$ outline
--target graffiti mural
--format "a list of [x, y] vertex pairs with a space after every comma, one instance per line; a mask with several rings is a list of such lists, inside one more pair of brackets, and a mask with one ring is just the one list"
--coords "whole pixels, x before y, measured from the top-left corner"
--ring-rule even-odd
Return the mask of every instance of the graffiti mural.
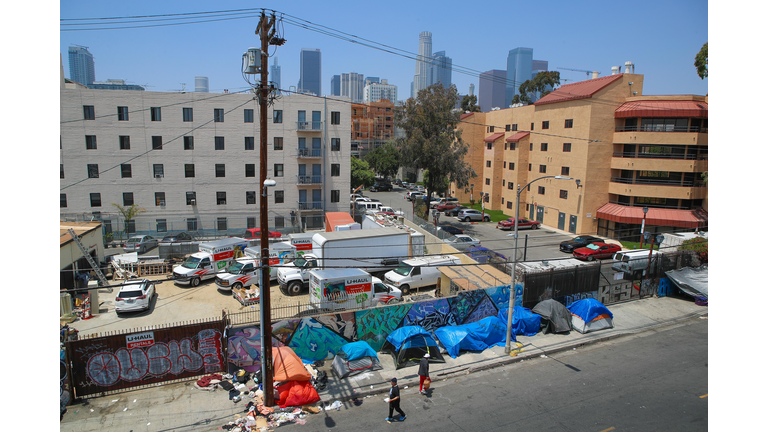
[[[257, 372], [261, 367], [261, 334], [259, 326], [250, 326], [229, 331], [227, 358], [228, 364], [228, 372], [232, 373], [238, 369], [243, 369], [249, 372]], [[274, 337], [272, 337], [272, 347], [280, 347], [285, 345], [281, 341]]]
[[284, 344], [288, 344], [295, 331], [298, 327], [302, 319], [296, 319], [294, 320], [285, 320], [273, 323], [272, 328], [272, 336], [278, 339]]
[[375, 351], [380, 351], [389, 334], [401, 325], [405, 316], [411, 308], [411, 305], [400, 305], [377, 308], [369, 310], [355, 312], [357, 327], [357, 339], [367, 341]]
[[485, 289], [486, 294], [493, 302], [499, 310], [509, 307], [510, 285], [502, 285], [502, 286], [490, 288]]
[[474, 309], [476, 306], [485, 296], [484, 290], [476, 290], [474, 291], [461, 291], [457, 297], [449, 299], [449, 303], [451, 307], [451, 313], [456, 320], [457, 324], [464, 324], [465, 320]]
[[330, 315], [326, 315], [316, 318], [316, 320], [328, 328], [346, 339], [347, 341], [352, 342], [356, 341], [356, 333], [355, 316], [353, 312], [346, 313], [343, 313]]
[[575, 294], [561, 297], [556, 299], [562, 303], [567, 307], [571, 305], [573, 302], [584, 299], [592, 298], [597, 299], [598, 291], [591, 291], [593, 292], [579, 293]]
[[484, 295], [484, 298], [479, 302], [475, 308], [470, 314], [464, 321], [464, 324], [471, 323], [478, 321], [489, 316], [497, 316], [498, 310], [496, 306], [493, 302], [490, 297]]
[[438, 300], [415, 303], [406, 316], [403, 325], [416, 325], [421, 327], [430, 332], [440, 327], [456, 325], [456, 321], [450, 310], [450, 306], [447, 299], [440, 299]]
[[314, 362], [315, 361], [324, 360], [332, 358], [344, 344], [349, 342], [332, 331], [325, 327], [313, 318], [303, 318], [288, 345], [300, 358]]

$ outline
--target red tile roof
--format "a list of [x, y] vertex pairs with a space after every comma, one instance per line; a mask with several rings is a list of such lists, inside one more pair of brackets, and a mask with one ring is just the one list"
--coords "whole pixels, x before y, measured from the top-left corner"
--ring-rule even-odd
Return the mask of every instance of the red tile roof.
[[647, 101], [637, 101], [627, 102], [618, 107], [615, 112], [615, 118], [646, 117], [701, 117], [708, 118], [708, 103], [701, 101], [695, 101], [673, 100], [664, 101], [660, 100], [649, 100]]
[[[679, 227], [688, 228], [696, 228], [706, 226], [708, 218], [707, 212], [702, 210], [687, 210], [673, 209], [649, 208], [646, 217], [646, 225]], [[597, 217], [621, 223], [641, 224], [643, 219], [643, 212], [642, 207], [631, 207], [618, 204], [605, 204], [597, 210]]]
[[463, 120], [468, 117], [474, 114], [475, 113], [469, 112], [471, 113], [465, 113], [461, 114], [460, 119], [461, 120]]
[[503, 131], [498, 133], [495, 133], [489, 136], [484, 139], [485, 142], [493, 142], [504, 135]]
[[529, 132], [517, 132], [517, 133], [510, 137], [506, 138], [505, 142], [517, 142], [530, 134]]
[[562, 85], [547, 95], [538, 100], [534, 105], [540, 105], [578, 99], [591, 98], [595, 93], [621, 78], [624, 74], [617, 74], [604, 77], [587, 80], [570, 84]]

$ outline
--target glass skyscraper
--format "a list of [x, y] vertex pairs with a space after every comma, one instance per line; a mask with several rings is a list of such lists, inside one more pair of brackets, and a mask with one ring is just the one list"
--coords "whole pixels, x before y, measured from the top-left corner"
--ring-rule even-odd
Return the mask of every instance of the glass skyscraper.
[[277, 90], [276, 91], [277, 94], [280, 94], [281, 84], [281, 68], [278, 64], [278, 60], [275, 56], [273, 66], [270, 66], [269, 75], [269, 81], [273, 82]]
[[507, 87], [505, 103], [507, 107], [513, 97], [518, 94], [518, 89], [521, 84], [530, 79], [533, 68], [533, 49], [519, 47], [509, 51], [507, 62]]
[[68, 49], [68, 54], [70, 74], [70, 79], [84, 85], [91, 85], [95, 80], [95, 70], [94, 66], [93, 55], [88, 51], [87, 47], [75, 46], [70, 46]]
[[322, 97], [321, 70], [321, 53], [319, 49], [302, 49], [300, 56], [300, 79], [298, 85], [298, 92], [303, 93], [311, 93]]

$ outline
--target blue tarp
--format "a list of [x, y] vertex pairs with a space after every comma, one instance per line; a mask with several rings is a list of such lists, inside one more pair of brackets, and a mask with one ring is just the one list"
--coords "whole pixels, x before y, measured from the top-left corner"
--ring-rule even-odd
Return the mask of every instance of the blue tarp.
[[[516, 335], [533, 336], [539, 332], [541, 325], [541, 316], [537, 314], [532, 313], [530, 309], [520, 306], [514, 306], [513, 312], [512, 329], [512, 334]], [[508, 317], [509, 310], [508, 308], [504, 308], [499, 311], [498, 318], [502, 321], [504, 326], [506, 326]]]
[[[395, 330], [387, 337], [387, 341], [394, 347], [395, 351], [399, 351], [402, 349], [411, 347], [413, 343], [423, 345], [425, 339], [428, 346], [435, 346], [437, 345], [432, 335], [420, 326], [405, 326]], [[416, 335], [423, 335], [425, 338], [418, 338], [410, 339]], [[403, 342], [407, 342], [405, 346], [403, 346]]]
[[477, 246], [467, 249], [466, 254], [481, 264], [488, 263], [490, 259], [497, 258], [503, 261], [507, 261], [507, 258], [503, 255], [481, 246]]
[[571, 312], [571, 313], [578, 316], [586, 323], [588, 323], [600, 315], [607, 314], [613, 319], [613, 315], [602, 303], [595, 299], [590, 298], [576, 301], [566, 308]]
[[364, 357], [369, 357], [378, 358], [376, 352], [367, 342], [363, 341], [358, 341], [343, 345], [340, 349], [340, 353], [339, 354], [343, 352], [345, 357], [347, 361], [352, 361]]
[[[491, 316], [473, 323], [456, 326], [446, 326], [439, 328], [434, 331], [436, 336], [443, 345], [448, 353], [452, 358], [456, 358], [461, 350], [481, 351], [492, 346], [504, 345], [506, 340], [506, 327], [499, 318]], [[512, 339], [515, 340], [513, 335]]]

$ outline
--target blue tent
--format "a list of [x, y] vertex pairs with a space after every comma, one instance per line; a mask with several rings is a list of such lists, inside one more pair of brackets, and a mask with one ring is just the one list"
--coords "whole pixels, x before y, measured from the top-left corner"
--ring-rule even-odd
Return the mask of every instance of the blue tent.
[[362, 372], [380, 370], [382, 368], [375, 350], [365, 341], [358, 341], [343, 345], [334, 358], [332, 364], [332, 369], [340, 379], [348, 376], [358, 374]]
[[613, 327], [612, 321], [613, 315], [602, 303], [595, 299], [590, 298], [576, 301], [567, 307], [572, 316], [572, 323], [573, 329], [581, 333], [585, 333]]
[[367, 342], [363, 341], [358, 341], [343, 345], [337, 355], [341, 356], [349, 360], [354, 360], [358, 359], [362, 357], [369, 357], [378, 358], [376, 352]]
[[[533, 313], [527, 308], [520, 306], [514, 306], [513, 312], [512, 329], [512, 334], [516, 335], [533, 336], [539, 332], [541, 325], [541, 316]], [[508, 317], [509, 309], [505, 308], [499, 311], [498, 317], [506, 327]]]
[[453, 358], [457, 357], [460, 350], [481, 351], [493, 346], [501, 345], [505, 344], [506, 338], [506, 326], [499, 318], [491, 316], [473, 323], [466, 324], [455, 326], [445, 326], [435, 330], [435, 334], [445, 348], [448, 354]]
[[417, 365], [426, 352], [430, 354], [430, 363], [445, 361], [441, 354], [437, 343], [432, 335], [420, 326], [407, 326], [396, 329], [388, 336], [382, 348], [381, 352], [390, 352], [393, 356], [396, 369], [406, 366], [409, 362]]

